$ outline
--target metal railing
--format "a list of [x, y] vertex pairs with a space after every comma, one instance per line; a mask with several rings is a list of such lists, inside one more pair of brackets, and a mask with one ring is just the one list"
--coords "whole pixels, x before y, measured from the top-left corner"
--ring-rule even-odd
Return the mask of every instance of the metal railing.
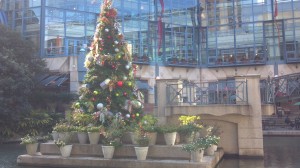
[[300, 98], [300, 73], [294, 73], [296, 74], [291, 74], [278, 77], [270, 78], [261, 81], [261, 92], [262, 102], [265, 103], [273, 103], [283, 101]]
[[220, 104], [247, 104], [248, 99], [247, 86], [247, 81], [229, 81], [225, 82], [210, 82], [202, 83], [186, 82], [182, 82], [167, 84], [167, 105], [197, 105]]

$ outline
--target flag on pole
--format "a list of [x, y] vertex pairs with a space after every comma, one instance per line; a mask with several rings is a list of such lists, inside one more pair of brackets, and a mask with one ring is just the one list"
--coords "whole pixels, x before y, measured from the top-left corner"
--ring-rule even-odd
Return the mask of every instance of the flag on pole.
[[277, 0], [275, 0], [274, 11], [274, 17], [277, 17], [278, 15], [278, 9]]

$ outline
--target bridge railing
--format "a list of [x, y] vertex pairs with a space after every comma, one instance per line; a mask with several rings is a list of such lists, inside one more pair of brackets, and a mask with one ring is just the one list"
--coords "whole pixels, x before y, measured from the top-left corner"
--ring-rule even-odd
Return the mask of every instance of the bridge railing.
[[188, 81], [183, 82], [169, 83], [166, 88], [167, 94], [167, 105], [197, 105], [220, 104], [247, 104], [248, 99], [247, 86], [247, 80], [244, 81], [238, 81], [216, 82], [208, 82], [202, 83], [186, 82]]
[[266, 79], [261, 81], [261, 94], [262, 102], [265, 103], [271, 103], [283, 101], [287, 100], [292, 99], [300, 98], [300, 73], [296, 73], [296, 74], [285, 75], [283, 76], [271, 78]]

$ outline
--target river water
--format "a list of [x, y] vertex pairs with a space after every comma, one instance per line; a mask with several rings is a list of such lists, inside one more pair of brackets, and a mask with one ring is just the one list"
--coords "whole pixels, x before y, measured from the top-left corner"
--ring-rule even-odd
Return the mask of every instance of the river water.
[[[229, 157], [225, 157], [216, 168], [300, 168], [300, 137], [264, 137], [264, 150], [265, 154], [264, 159], [242, 159]], [[37, 168], [39, 167], [17, 166], [16, 161], [18, 155], [26, 153], [25, 147], [18, 144], [0, 144], [0, 168]]]

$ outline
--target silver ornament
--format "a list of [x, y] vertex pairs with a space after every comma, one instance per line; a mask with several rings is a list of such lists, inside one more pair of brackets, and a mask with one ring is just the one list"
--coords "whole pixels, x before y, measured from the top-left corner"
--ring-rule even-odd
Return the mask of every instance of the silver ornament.
[[103, 104], [102, 103], [98, 103], [97, 105], [97, 109], [100, 110], [103, 108]]

